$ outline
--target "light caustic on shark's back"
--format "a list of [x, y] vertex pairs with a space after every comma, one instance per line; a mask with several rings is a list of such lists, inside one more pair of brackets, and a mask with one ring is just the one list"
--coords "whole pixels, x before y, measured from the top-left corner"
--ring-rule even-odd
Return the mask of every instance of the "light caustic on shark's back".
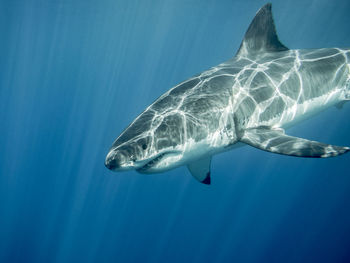
[[114, 142], [106, 158], [106, 165], [110, 170], [119, 171], [134, 169], [141, 173], [154, 173], [166, 171], [182, 165], [187, 165], [192, 175], [200, 182], [210, 185], [210, 164], [212, 155], [245, 144], [267, 151], [280, 154], [303, 157], [327, 157], [336, 156], [347, 152], [350, 148], [331, 145], [286, 135], [284, 129], [333, 105], [340, 106], [350, 98], [350, 49], [331, 48], [308, 50], [290, 50], [278, 40], [271, 11], [271, 4], [267, 4], [259, 10], [248, 29], [236, 55], [231, 59], [183, 82], [168, 91], [159, 98], [134, 120]]

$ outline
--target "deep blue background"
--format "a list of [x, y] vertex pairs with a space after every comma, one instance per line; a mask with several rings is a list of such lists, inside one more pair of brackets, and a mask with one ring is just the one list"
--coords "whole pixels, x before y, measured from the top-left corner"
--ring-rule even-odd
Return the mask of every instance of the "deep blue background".
[[[111, 144], [124, 128], [151, 102], [178, 82], [228, 59], [234, 55], [252, 18], [265, 1], [193, 0], [120, 1], [112, 0], [1, 0], [0, 8], [0, 262], [305, 262], [350, 262], [350, 154], [328, 159], [302, 159], [271, 154], [247, 147], [215, 156], [212, 163], [212, 183], [210, 187], [200, 184], [192, 178], [185, 167], [158, 175], [140, 175], [135, 172], [113, 173], [104, 167], [104, 158]], [[291, 48], [350, 47], [350, 2], [346, 0], [281, 0], [272, 2], [275, 20], [281, 41]], [[341, 111], [333, 108], [289, 130], [290, 134], [334, 144], [350, 146], [350, 105], [345, 105]]]

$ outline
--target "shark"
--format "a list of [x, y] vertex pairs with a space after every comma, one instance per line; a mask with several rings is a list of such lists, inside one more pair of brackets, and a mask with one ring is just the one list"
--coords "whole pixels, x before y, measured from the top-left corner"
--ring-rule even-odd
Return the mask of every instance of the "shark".
[[105, 166], [113, 171], [135, 170], [140, 173], [150, 174], [164, 172], [185, 165], [193, 176], [200, 182], [209, 185], [211, 181], [211, 160], [213, 155], [247, 145], [272, 153], [300, 157], [323, 158], [337, 156], [348, 152], [350, 148], [328, 144], [292, 136], [285, 133], [285, 129], [332, 106], [340, 107], [350, 99], [350, 48], [290, 49], [281, 43], [276, 32], [270, 2], [259, 10], [251, 23], [237, 52], [233, 58], [192, 77], [175, 86], [162, 95], [143, 111], [121, 134], [113, 143], [105, 159]]

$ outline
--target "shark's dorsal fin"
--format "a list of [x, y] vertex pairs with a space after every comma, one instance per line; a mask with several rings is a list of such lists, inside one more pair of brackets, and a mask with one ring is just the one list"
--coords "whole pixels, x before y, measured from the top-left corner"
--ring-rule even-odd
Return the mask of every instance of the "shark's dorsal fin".
[[272, 16], [271, 7], [271, 3], [268, 3], [259, 10], [250, 25], [247, 31], [239, 49], [236, 55], [239, 56], [248, 56], [251, 54], [255, 54], [258, 52], [272, 52], [285, 51], [289, 49], [281, 43], [278, 38], [275, 27], [274, 21]]

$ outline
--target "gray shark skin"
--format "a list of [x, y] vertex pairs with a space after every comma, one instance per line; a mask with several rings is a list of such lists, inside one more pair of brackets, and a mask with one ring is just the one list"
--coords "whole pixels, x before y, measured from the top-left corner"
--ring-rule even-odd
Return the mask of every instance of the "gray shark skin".
[[174, 87], [160, 97], [135, 119], [114, 142], [106, 158], [105, 166], [114, 171], [121, 171], [134, 169], [141, 173], [154, 173], [163, 172], [186, 164], [190, 172], [200, 182], [210, 185], [210, 163], [212, 155], [246, 144], [267, 151], [280, 154], [303, 157], [327, 157], [336, 156], [347, 152], [350, 148], [331, 145], [286, 135], [283, 130], [300, 121], [318, 113], [329, 107], [339, 105], [350, 99], [350, 49], [331, 48], [308, 50], [290, 50], [279, 41], [271, 12], [271, 4], [267, 4], [259, 10], [248, 29], [237, 53], [233, 58], [185, 81]]

